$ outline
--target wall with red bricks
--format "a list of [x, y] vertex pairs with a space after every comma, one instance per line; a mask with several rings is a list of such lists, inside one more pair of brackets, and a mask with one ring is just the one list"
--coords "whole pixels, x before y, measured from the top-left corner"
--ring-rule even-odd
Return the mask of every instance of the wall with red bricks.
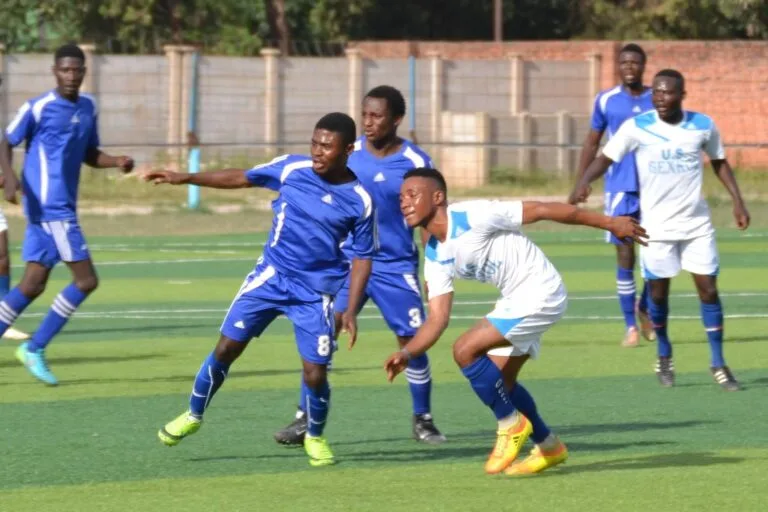
[[[736, 146], [729, 150], [729, 159], [738, 166], [751, 167], [768, 167], [768, 41], [634, 41], [641, 45], [648, 54], [646, 81], [662, 68], [674, 68], [683, 73], [687, 82], [686, 108], [704, 112], [716, 120], [726, 144]], [[511, 54], [518, 54], [529, 61], [582, 61], [594, 54], [600, 55], [602, 64], [601, 83], [607, 89], [617, 82], [616, 68], [617, 52], [625, 42], [603, 41], [528, 41], [495, 43], [491, 42], [459, 42], [361, 41], [349, 43], [351, 47], [361, 48], [364, 58], [405, 58], [412, 54], [423, 58], [436, 51], [443, 59], [473, 59], [492, 60], [505, 59]]]

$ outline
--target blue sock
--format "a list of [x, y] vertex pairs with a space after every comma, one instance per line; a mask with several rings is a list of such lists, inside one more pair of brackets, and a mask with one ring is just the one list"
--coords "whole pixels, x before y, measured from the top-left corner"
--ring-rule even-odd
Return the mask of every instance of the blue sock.
[[648, 309], [648, 304], [649, 300], [648, 298], [649, 288], [648, 281], [645, 279], [641, 293], [638, 304], [638, 309], [643, 312], [647, 313]]
[[61, 330], [68, 321], [71, 316], [87, 297], [87, 294], [78, 289], [74, 284], [70, 284], [56, 296], [49, 311], [38, 328], [33, 335], [28, 345], [28, 351], [35, 352], [45, 348], [56, 334]]
[[193, 385], [193, 389], [190, 399], [190, 410], [192, 414], [197, 417], [201, 417], [208, 406], [211, 400], [224, 381], [228, 373], [230, 365], [216, 361], [213, 351], [202, 364], [198, 372]]
[[462, 372], [469, 381], [473, 389], [477, 395], [494, 413], [498, 420], [505, 418], [515, 412], [515, 408], [505, 388], [501, 372], [487, 356], [483, 355], [468, 366], [462, 369]]
[[518, 382], [509, 393], [510, 400], [515, 407], [531, 422], [533, 429], [531, 436], [532, 440], [537, 444], [543, 442], [550, 434], [550, 430], [539, 415], [537, 409], [534, 399], [523, 385]]
[[313, 437], [317, 437], [322, 436], [329, 410], [331, 388], [326, 380], [322, 385], [317, 388], [311, 388], [304, 382], [302, 382], [303, 394], [306, 397], [305, 402], [305, 409], [307, 416], [307, 434]]
[[659, 357], [672, 357], [672, 347], [667, 332], [667, 327], [668, 307], [667, 303], [659, 304], [650, 299], [648, 305], [649, 316], [652, 322], [657, 338], [657, 352]]
[[27, 297], [16, 287], [7, 294], [0, 302], [0, 336], [2, 336], [8, 328], [15, 322], [18, 317], [33, 300]]
[[8, 293], [10, 289], [10, 275], [0, 275], [0, 300], [2, 300]]
[[621, 267], [617, 267], [616, 281], [619, 301], [620, 306], [625, 322], [627, 328], [636, 327], [635, 310], [635, 285], [633, 269], [626, 269]]
[[718, 297], [717, 302], [713, 304], [701, 303], [701, 315], [710, 347], [711, 355], [711, 367], [716, 368], [725, 366], [723, 351], [724, 322], [722, 305]]
[[412, 398], [414, 415], [418, 415], [430, 413], [430, 403], [432, 382], [431, 379], [431, 372], [428, 358], [426, 354], [424, 354], [410, 360], [405, 372]]

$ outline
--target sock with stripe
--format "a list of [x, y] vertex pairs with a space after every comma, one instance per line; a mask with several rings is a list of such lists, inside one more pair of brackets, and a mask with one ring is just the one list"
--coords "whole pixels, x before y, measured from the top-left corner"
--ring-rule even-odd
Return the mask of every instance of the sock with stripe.
[[701, 315], [710, 347], [711, 357], [711, 367], [716, 368], [725, 367], [723, 352], [724, 318], [722, 305], [718, 297], [717, 301], [713, 304], [701, 303]]
[[657, 337], [657, 353], [659, 357], [672, 357], [672, 347], [668, 336], [667, 329], [668, 305], [666, 301], [659, 303], [655, 302], [651, 297], [648, 301], [648, 312], [655, 332]]
[[191, 415], [198, 418], [202, 418], [204, 412], [213, 397], [224, 381], [228, 373], [230, 365], [217, 361], [213, 352], [204, 361], [201, 366], [194, 381], [193, 388], [190, 398], [190, 409]]
[[302, 381], [303, 393], [305, 397], [305, 412], [307, 416], [307, 435], [314, 437], [318, 437], [322, 436], [325, 426], [329, 410], [331, 389], [327, 380], [316, 388], [312, 388]]
[[0, 303], [0, 336], [2, 336], [11, 325], [15, 322], [18, 317], [33, 300], [27, 297], [16, 287], [5, 295]]
[[38, 328], [33, 335], [28, 345], [28, 351], [35, 352], [45, 348], [53, 338], [64, 326], [68, 321], [71, 316], [84, 301], [88, 295], [77, 288], [74, 284], [70, 284], [56, 296], [49, 311]]
[[430, 405], [432, 383], [431, 376], [431, 372], [428, 358], [426, 354], [424, 354], [410, 360], [405, 371], [407, 381], [408, 381], [412, 399], [414, 415], [430, 414]]
[[621, 267], [617, 267], [616, 282], [620, 307], [624, 318], [627, 329], [631, 327], [636, 327], [635, 308], [635, 300], [636, 290], [633, 269], [626, 269]]
[[505, 418], [514, 413], [516, 410], [505, 388], [501, 372], [496, 366], [487, 356], [483, 355], [465, 368], [462, 368], [462, 372], [469, 381], [473, 389], [479, 398], [491, 409], [498, 420]]

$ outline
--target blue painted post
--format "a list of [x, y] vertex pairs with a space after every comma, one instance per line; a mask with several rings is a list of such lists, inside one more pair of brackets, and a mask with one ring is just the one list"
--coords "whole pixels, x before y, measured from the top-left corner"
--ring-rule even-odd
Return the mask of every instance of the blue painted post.
[[[197, 106], [198, 84], [198, 68], [199, 52], [195, 51], [192, 55], [192, 72], [191, 89], [189, 97], [188, 133], [197, 135]], [[189, 148], [188, 159], [188, 173], [196, 173], [200, 171], [200, 149], [196, 135], [191, 142], [195, 145]], [[199, 208], [200, 200], [200, 188], [195, 185], [188, 185], [188, 208], [193, 210]]]
[[409, 99], [408, 103], [409, 121], [409, 136], [415, 143], [416, 115], [416, 60], [415, 56], [411, 54], [408, 58], [409, 70]]

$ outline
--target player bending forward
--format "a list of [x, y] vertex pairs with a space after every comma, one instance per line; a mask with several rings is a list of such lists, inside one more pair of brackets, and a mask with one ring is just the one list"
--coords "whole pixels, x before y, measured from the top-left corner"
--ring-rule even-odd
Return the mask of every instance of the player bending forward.
[[[568, 454], [566, 446], [552, 434], [538, 413], [533, 398], [516, 379], [525, 361], [538, 355], [541, 335], [563, 316], [567, 305], [567, 293], [560, 275], [541, 250], [520, 232], [522, 225], [544, 220], [583, 225], [610, 231], [619, 239], [643, 243], [644, 231], [631, 217], [609, 217], [564, 204], [527, 201], [469, 201], [448, 205], [446, 181], [437, 170], [420, 168], [407, 172], [401, 191], [401, 209], [409, 226], [423, 228], [431, 235], [425, 250], [425, 279], [428, 290], [428, 313], [426, 321], [409, 343], [386, 361], [385, 366], [390, 382], [407, 367], [409, 359], [419, 356], [435, 344], [448, 325], [453, 301], [453, 281], [455, 277], [492, 283], [503, 293], [494, 310], [459, 337], [453, 347], [454, 358], [479, 398], [492, 410], [498, 421], [497, 441], [485, 465], [485, 472], [520, 475], [536, 473], [566, 461]], [[536, 445], [528, 458], [513, 464], [529, 435]]]

